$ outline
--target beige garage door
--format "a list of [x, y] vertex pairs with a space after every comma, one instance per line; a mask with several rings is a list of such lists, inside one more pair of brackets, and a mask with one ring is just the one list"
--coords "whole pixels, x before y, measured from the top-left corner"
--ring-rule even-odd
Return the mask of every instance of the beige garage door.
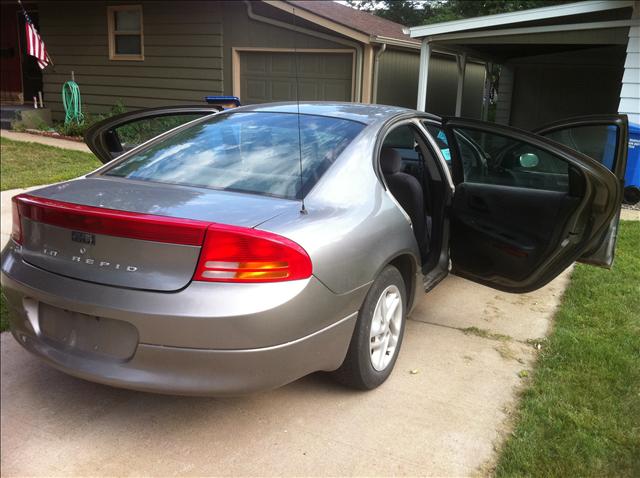
[[[240, 52], [240, 63], [241, 103], [248, 104], [281, 101], [296, 101], [296, 58], [293, 52]], [[352, 101], [352, 67], [353, 55], [349, 53], [307, 53], [297, 52], [298, 68], [298, 81], [301, 100], [336, 101]]]

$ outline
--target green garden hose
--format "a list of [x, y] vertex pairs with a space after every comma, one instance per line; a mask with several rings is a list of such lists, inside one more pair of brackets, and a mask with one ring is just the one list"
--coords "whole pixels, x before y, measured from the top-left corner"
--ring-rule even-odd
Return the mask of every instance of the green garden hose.
[[81, 99], [79, 86], [73, 81], [67, 81], [62, 88], [62, 95], [65, 112], [65, 124], [69, 124], [70, 122], [74, 122], [81, 125], [84, 121], [84, 116], [81, 107]]

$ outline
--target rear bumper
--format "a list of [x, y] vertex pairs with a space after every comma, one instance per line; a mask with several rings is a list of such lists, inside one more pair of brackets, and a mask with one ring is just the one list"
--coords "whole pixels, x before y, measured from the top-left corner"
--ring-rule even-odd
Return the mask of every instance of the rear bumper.
[[[106, 286], [68, 278], [39, 269], [22, 261], [19, 250], [10, 244], [2, 255], [2, 283], [10, 311], [11, 332], [21, 345], [53, 366], [72, 375], [100, 383], [139, 390], [179, 394], [210, 395], [237, 395], [280, 386], [315, 371], [337, 369], [344, 360], [360, 306], [369, 286], [337, 296], [316, 279], [268, 284], [231, 284], [193, 283], [181, 291], [173, 293], [132, 290]], [[49, 322], [48, 332], [42, 321], [40, 303], [65, 314], [86, 317], [114, 325], [127, 325], [120, 329], [134, 331], [125, 337], [127, 341], [135, 334], [130, 353], [117, 348], [116, 339], [100, 339], [118, 328], [103, 329], [71, 321], [58, 329]], [[119, 349], [114, 355], [92, 353], [93, 340], [101, 350]], [[74, 336], [63, 343], [51, 338], [57, 336]]]
[[219, 350], [195, 349], [139, 344], [132, 358], [124, 363], [66, 351], [28, 330], [18, 321], [11, 320], [11, 330], [17, 341], [26, 349], [41, 358], [50, 365], [73, 376], [103, 384], [136, 390], [183, 395], [239, 395], [279, 387], [318, 370], [332, 371], [340, 366], [344, 358], [354, 326], [358, 314], [354, 314], [327, 328], [295, 341], [276, 346], [256, 349]]

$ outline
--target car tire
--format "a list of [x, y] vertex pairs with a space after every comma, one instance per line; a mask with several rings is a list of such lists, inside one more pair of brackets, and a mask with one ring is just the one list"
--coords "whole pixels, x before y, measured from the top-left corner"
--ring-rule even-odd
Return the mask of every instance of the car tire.
[[395, 267], [387, 265], [374, 281], [359, 312], [358, 317], [346, 357], [340, 368], [333, 373], [336, 380], [344, 385], [361, 390], [368, 390], [376, 388], [386, 380], [393, 369], [401, 347], [406, 319], [406, 288], [403, 277]]

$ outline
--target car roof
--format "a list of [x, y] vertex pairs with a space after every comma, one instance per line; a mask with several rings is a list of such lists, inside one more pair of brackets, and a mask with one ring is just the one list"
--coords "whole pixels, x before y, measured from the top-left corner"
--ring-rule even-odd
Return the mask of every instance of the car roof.
[[227, 111], [230, 113], [243, 111], [244, 112], [296, 113], [332, 117], [355, 121], [367, 124], [372, 124], [385, 121], [395, 116], [411, 113], [418, 113], [414, 110], [402, 107], [374, 104], [351, 103], [345, 102], [312, 102], [307, 101], [298, 103], [296, 102], [290, 102], [268, 103], [244, 106]]

